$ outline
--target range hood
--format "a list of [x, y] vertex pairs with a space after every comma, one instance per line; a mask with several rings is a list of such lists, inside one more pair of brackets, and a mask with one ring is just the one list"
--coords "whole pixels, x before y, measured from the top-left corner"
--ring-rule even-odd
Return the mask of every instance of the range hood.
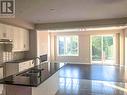
[[11, 43], [12, 41], [13, 40], [7, 39], [0, 39], [0, 43]]
[[3, 47], [3, 51], [8, 52], [12, 52], [13, 44], [12, 40], [8, 39], [0, 39], [0, 45], [4, 46]]

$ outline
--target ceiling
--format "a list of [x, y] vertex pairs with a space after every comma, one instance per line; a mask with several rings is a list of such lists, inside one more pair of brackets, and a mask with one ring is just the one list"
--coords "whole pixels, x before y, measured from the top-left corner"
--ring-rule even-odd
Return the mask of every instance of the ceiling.
[[16, 0], [16, 18], [18, 18], [22, 19], [31, 23], [37, 24], [38, 23], [51, 23], [60, 22], [77, 21], [94, 20], [103, 19], [107, 19], [118, 18], [127, 17], [127, 0]]

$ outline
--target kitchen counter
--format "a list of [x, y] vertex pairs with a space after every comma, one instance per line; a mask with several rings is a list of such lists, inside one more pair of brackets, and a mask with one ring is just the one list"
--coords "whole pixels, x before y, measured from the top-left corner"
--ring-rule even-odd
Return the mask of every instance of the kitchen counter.
[[46, 62], [42, 64], [26, 70], [17, 74], [12, 75], [4, 78], [0, 80], [0, 84], [16, 85], [21, 86], [37, 87], [38, 86], [46, 80], [55, 73], [61, 68], [67, 64], [65, 63], [54, 63]]
[[21, 59], [10, 61], [4, 63], [21, 63], [27, 61], [35, 59], [33, 58], [27, 58], [25, 59]]

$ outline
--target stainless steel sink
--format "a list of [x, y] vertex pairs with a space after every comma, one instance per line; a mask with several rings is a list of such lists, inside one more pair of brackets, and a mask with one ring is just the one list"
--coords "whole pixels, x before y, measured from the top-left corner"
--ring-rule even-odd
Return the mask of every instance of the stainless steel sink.
[[32, 69], [26, 72], [27, 73], [37, 73], [43, 70], [44, 69], [38, 70], [40, 69]]
[[33, 68], [29, 70], [18, 75], [21, 76], [30, 77], [34, 76], [38, 77], [41, 76], [41, 72], [45, 69], [39, 69]]

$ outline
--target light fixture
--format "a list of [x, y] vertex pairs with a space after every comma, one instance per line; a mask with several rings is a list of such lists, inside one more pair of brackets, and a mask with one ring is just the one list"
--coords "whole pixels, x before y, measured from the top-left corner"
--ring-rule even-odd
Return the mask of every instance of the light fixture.
[[56, 10], [53, 8], [51, 8], [50, 11], [53, 12]]

